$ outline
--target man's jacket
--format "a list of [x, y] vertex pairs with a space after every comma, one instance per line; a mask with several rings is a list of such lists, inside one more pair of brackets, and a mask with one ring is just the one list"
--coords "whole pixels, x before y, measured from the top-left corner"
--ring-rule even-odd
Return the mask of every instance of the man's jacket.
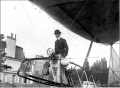
[[63, 56], [66, 57], [68, 53], [68, 46], [65, 39], [61, 38], [60, 39], [55, 41], [55, 53], [59, 53]]

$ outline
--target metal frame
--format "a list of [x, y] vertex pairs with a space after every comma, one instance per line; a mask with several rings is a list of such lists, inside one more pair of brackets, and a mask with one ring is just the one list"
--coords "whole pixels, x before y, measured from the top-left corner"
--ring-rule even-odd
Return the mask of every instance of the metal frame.
[[[72, 72], [66, 72], [69, 74], [65, 74], [68, 80], [68, 84], [61, 83], [55, 82], [45, 79], [41, 77], [42, 78], [34, 76], [33, 75], [28, 73], [27, 71], [26, 73], [27, 68], [29, 65], [29, 63], [30, 65], [32, 61], [39, 60], [49, 60], [50, 62], [50, 58], [52, 60], [51, 58], [47, 57], [43, 57], [41, 58], [31, 58], [23, 60], [23, 61], [19, 69], [18, 70], [17, 74], [19, 75], [17, 76], [21, 76], [20, 77], [28, 79], [38, 83], [44, 84], [49, 86], [64, 87], [74, 87], [75, 86], [71, 77]], [[82, 69], [80, 70], [84, 70], [83, 71], [82, 75], [83, 75], [84, 73], [88, 82], [88, 78], [86, 72], [89, 72], [87, 71], [81, 66], [72, 62], [69, 63], [73, 65], [76, 67], [76, 66], [80, 68]], [[82, 77], [82, 76], [80, 78], [78, 71], [77, 73], [77, 69], [76, 71], [77, 75], [80, 83], [79, 83], [82, 87], [82, 79], [81, 81]], [[26, 65], [26, 66], [21, 72], [21, 69], [23, 65], [26, 61], [27, 62]]]
[[[36, 60], [49, 60], [49, 58], [48, 57], [45, 57], [41, 58], [32, 58], [23, 60], [23, 61], [20, 67], [18, 70], [17, 74], [19, 75], [17, 76], [21, 76], [20, 77], [28, 79], [33, 81], [36, 82], [47, 85], [51, 86], [64, 87], [72, 87], [72, 86], [68, 84], [68, 85], [63, 83], [59, 83], [48, 80], [41, 78], [36, 77], [25, 72], [28, 66], [31, 62], [31, 61]], [[27, 65], [23, 71], [22, 72], [22, 76], [20, 72], [22, 71], [20, 69], [21, 69], [24, 62], [27, 62], [28, 61]]]

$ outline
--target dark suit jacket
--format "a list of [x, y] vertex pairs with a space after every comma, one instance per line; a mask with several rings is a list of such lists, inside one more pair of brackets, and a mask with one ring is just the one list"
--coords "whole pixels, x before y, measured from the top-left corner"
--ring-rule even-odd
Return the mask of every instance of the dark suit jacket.
[[62, 38], [59, 39], [61, 40], [56, 40], [55, 43], [55, 53], [59, 53], [63, 56], [66, 57], [68, 53], [68, 46], [66, 40]]

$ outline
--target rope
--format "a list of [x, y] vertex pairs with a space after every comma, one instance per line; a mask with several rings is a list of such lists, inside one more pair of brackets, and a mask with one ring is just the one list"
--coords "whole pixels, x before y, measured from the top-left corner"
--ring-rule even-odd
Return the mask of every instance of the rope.
[[41, 39], [38, 34], [36, 29], [30, 17], [23, 4], [21, 0], [21, 3], [28, 17], [34, 28], [36, 33], [40, 40], [45, 50], [45, 46], [41, 40]]
[[74, 22], [77, 18], [83, 9], [86, 5], [88, 1], [89, 0], [87, 0], [85, 4], [84, 5], [75, 18], [69, 27], [70, 28], [73, 24]]

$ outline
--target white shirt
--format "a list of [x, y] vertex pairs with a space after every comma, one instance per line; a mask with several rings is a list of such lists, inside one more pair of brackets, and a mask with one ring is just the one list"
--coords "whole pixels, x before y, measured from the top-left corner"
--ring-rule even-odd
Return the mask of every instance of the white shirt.
[[60, 37], [58, 38], [56, 39], [59, 40], [60, 40], [61, 37]]

